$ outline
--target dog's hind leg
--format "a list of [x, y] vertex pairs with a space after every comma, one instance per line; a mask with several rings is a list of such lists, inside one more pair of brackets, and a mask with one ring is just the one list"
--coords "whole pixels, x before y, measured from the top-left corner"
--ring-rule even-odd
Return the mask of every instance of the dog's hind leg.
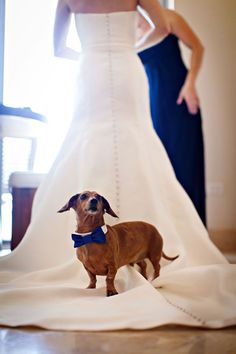
[[147, 279], [147, 275], [146, 271], [147, 265], [145, 261], [146, 260], [141, 260], [143, 261], [137, 262], [137, 264], [140, 268], [140, 272], [143, 277]]
[[156, 255], [154, 256], [150, 255], [149, 258], [152, 264], [154, 269], [154, 273], [153, 278], [154, 279], [158, 277], [160, 273], [160, 261], [161, 257], [159, 257]]
[[96, 281], [97, 283], [96, 275], [95, 275], [91, 272], [85, 267], [86, 270], [89, 276], [90, 280], [90, 282], [87, 288], [87, 289], [91, 289], [96, 288]]

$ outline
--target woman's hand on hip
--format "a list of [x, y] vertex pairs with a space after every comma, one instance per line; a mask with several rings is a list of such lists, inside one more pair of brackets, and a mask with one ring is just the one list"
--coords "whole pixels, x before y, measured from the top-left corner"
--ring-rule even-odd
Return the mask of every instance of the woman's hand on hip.
[[199, 100], [195, 86], [196, 85], [190, 84], [184, 84], [181, 89], [177, 100], [177, 104], [180, 105], [184, 101], [186, 102], [188, 110], [190, 114], [195, 114], [198, 112], [199, 106]]

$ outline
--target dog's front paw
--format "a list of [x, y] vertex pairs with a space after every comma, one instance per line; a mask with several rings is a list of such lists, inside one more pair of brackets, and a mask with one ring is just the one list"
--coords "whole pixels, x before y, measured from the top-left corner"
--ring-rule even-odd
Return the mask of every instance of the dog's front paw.
[[107, 297], [115, 295], [119, 294], [118, 293], [116, 290], [107, 290]]
[[96, 288], [96, 284], [89, 284], [86, 289], [95, 289]]

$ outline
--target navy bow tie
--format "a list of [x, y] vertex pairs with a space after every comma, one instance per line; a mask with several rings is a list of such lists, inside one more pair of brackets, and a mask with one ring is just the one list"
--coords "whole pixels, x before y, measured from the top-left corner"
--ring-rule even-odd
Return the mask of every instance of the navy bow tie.
[[71, 237], [74, 242], [74, 248], [77, 248], [89, 243], [97, 243], [102, 244], [106, 243], [106, 237], [101, 227], [98, 227], [90, 234], [83, 236], [82, 236], [78, 234], [72, 234]]

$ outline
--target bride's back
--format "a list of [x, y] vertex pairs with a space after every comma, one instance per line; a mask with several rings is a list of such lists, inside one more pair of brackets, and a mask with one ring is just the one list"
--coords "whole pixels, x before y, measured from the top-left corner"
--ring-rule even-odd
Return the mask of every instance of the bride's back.
[[77, 13], [97, 13], [125, 11], [131, 11], [135, 10], [138, 4], [138, 0], [85, 0], [66, 0], [67, 4], [72, 12]]

